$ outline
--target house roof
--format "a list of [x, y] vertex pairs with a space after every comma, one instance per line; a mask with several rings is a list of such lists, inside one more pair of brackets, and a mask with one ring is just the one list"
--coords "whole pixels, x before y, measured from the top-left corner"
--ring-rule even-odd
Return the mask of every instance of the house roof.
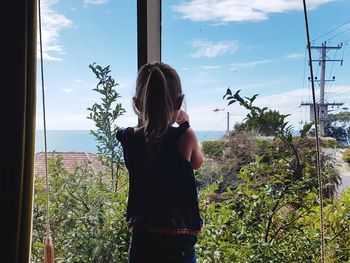
[[[89, 172], [96, 173], [104, 170], [107, 168], [102, 163], [96, 154], [85, 152], [48, 152], [48, 158], [55, 158], [62, 157], [62, 163], [64, 168], [69, 172], [74, 172], [76, 165], [86, 166]], [[45, 176], [45, 152], [40, 152], [35, 154], [35, 158], [34, 171], [35, 176]]]

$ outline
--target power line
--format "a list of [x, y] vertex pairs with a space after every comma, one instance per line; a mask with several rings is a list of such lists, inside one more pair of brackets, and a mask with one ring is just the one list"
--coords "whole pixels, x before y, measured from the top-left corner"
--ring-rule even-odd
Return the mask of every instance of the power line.
[[205, 138], [206, 138], [208, 134], [209, 134], [222, 123], [222, 121], [226, 119], [227, 117], [226, 116], [221, 120], [212, 128], [202, 137]]
[[304, 63], [303, 78], [302, 88], [301, 101], [302, 101], [304, 97], [305, 84], [306, 70], [307, 54], [307, 49], [305, 49], [304, 59]]
[[[329, 76], [329, 80], [330, 79], [332, 78], [333, 70], [335, 62], [337, 55], [338, 50], [335, 50], [334, 58], [333, 59], [331, 68]], [[332, 84], [333, 83], [328, 83], [330, 82], [326, 83], [326, 96], [327, 100], [329, 98], [328, 93], [331, 88]]]
[[338, 36], [344, 33], [350, 29], [350, 27], [349, 27], [344, 30], [338, 33], [332, 37], [329, 38], [325, 41], [329, 41]]
[[350, 20], [349, 20], [344, 23], [331, 30], [327, 32], [312, 40], [312, 42], [313, 42], [323, 37], [324, 36], [328, 35], [328, 34], [333, 32], [342, 27], [345, 25], [350, 23]]
[[332, 62], [331, 70], [329, 76], [329, 80], [332, 76], [333, 70], [335, 61], [337, 56], [337, 51], [339, 50], [335, 50], [335, 53], [334, 58]]

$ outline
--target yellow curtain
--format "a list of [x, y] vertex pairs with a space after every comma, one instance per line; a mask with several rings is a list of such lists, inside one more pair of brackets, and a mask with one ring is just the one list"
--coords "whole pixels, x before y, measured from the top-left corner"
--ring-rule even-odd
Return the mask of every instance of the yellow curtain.
[[0, 74], [0, 121], [1, 125], [0, 132], [0, 150], [1, 154], [0, 163], [0, 218], [1, 222], [0, 245], [0, 262], [8, 263], [29, 262], [30, 258], [32, 218], [33, 181], [35, 122], [36, 40], [36, 0], [9, 0], [0, 2], [0, 30], [1, 34], [0, 43], [0, 61], [1, 65]]

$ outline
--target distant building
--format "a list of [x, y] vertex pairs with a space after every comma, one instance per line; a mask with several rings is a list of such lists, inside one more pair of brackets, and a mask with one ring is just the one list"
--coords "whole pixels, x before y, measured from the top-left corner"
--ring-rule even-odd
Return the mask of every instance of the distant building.
[[[95, 174], [106, 169], [106, 166], [104, 166], [96, 154], [85, 152], [49, 152], [48, 157], [49, 159], [53, 158], [62, 157], [62, 163], [64, 168], [69, 172], [74, 172], [76, 165], [79, 165], [87, 168], [88, 171]], [[35, 157], [35, 161], [34, 170], [35, 177], [39, 176], [40, 177], [45, 176], [45, 155], [44, 151], [39, 153], [36, 153]]]

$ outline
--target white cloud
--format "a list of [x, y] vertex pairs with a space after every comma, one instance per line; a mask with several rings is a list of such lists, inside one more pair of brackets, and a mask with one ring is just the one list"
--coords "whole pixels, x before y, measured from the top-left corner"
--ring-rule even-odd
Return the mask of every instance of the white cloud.
[[228, 87], [230, 87], [232, 91], [241, 90], [243, 95], [246, 91], [253, 92], [251, 91], [259, 93], [260, 90], [266, 90], [274, 87], [278, 85], [282, 85], [280, 81], [268, 81], [266, 82], [259, 82], [243, 84], [238, 84], [227, 86], [228, 85], [219, 86], [215, 86], [207, 88], [202, 88], [201, 90], [197, 91], [202, 94], [209, 94], [217, 96], [220, 98], [221, 97], [225, 94]]
[[[61, 30], [72, 27], [73, 22], [63, 15], [53, 10], [53, 6], [59, 2], [59, 0], [45, 0], [41, 2], [42, 27], [43, 56], [44, 59], [57, 61], [61, 61], [63, 59], [59, 56], [65, 53], [62, 46], [59, 42], [59, 34]], [[38, 58], [40, 57], [39, 40], [39, 35], [37, 39], [38, 41], [37, 50]]]
[[[232, 105], [228, 107], [223, 106], [214, 104], [211, 105], [194, 107], [189, 107], [187, 113], [189, 114], [191, 125], [195, 131], [222, 131], [226, 130], [227, 126], [226, 117], [227, 119], [227, 111], [230, 112], [230, 128], [232, 129], [233, 125], [237, 122], [241, 122], [245, 117], [247, 113], [245, 109], [244, 109], [238, 105]], [[221, 109], [223, 111], [214, 112], [213, 110], [217, 108]], [[205, 116], [205, 118], [202, 117]]]
[[[49, 110], [50, 111], [47, 111], [46, 119], [47, 127], [48, 130], [80, 130], [84, 129], [86, 130], [93, 129], [93, 125], [92, 121], [87, 119], [86, 116], [88, 115], [74, 113], [70, 112], [62, 112], [64, 111], [57, 112], [53, 112]], [[36, 123], [36, 129], [39, 130], [43, 129], [43, 122], [42, 118], [37, 118]], [[40, 111], [40, 115], [41, 113], [41, 109], [39, 109]]]
[[65, 88], [60, 90], [66, 93], [70, 93], [74, 90], [70, 88]]
[[[66, 111], [62, 110], [51, 110], [47, 111], [46, 119], [47, 121], [47, 130], [88, 130], [96, 128], [93, 121], [89, 119], [87, 119], [88, 111], [82, 112]], [[130, 100], [129, 100], [128, 104], [123, 102], [123, 107], [128, 111], [117, 119], [117, 125], [122, 127], [137, 126], [137, 115], [133, 112], [132, 107]], [[37, 118], [36, 125], [36, 129], [38, 130], [42, 129], [43, 125], [42, 118]], [[41, 110], [42, 109], [38, 108], [37, 116], [41, 116]], [[91, 104], [97, 100], [91, 98]]]
[[[273, 110], [277, 110], [284, 114], [292, 114], [286, 120], [296, 129], [301, 128], [300, 121], [310, 121], [309, 116], [310, 110], [308, 106], [299, 107], [301, 102], [311, 102], [309, 101], [305, 101], [305, 96], [302, 89], [297, 89], [266, 96], [259, 96], [256, 100], [256, 105], [261, 107], [266, 106]], [[350, 86], [337, 86], [331, 89], [336, 94], [342, 94], [343, 99], [345, 94], [350, 95]], [[319, 99], [319, 88], [316, 91], [316, 98]]]
[[222, 67], [218, 65], [202, 65], [200, 66], [199, 66], [196, 68], [208, 70], [219, 69]]
[[[273, 13], [280, 13], [303, 10], [303, 6], [302, 1], [298, 0], [248, 0], [244, 1], [240, 0], [190, 0], [180, 4], [172, 6], [172, 9], [176, 12], [180, 13], [182, 18], [194, 21], [211, 21], [217, 23], [239, 22], [248, 21], [260, 21], [267, 20], [269, 15]], [[335, 0], [308, 0], [308, 9], [314, 9], [323, 4], [334, 1]]]
[[343, 86], [337, 85], [339, 86], [334, 87], [333, 86], [331, 90], [326, 93], [331, 94], [350, 94], [350, 86]]
[[238, 50], [238, 46], [237, 42], [233, 41], [220, 41], [216, 42], [196, 39], [192, 41], [192, 46], [195, 50], [194, 53], [190, 54], [189, 56], [194, 58], [205, 57], [213, 58], [214, 57], [223, 55], [227, 53], [231, 54]]
[[291, 108], [294, 108], [299, 106], [301, 102], [301, 99], [302, 89], [296, 89], [294, 90], [288, 91], [271, 95], [265, 96], [259, 96], [256, 100], [256, 104], [259, 106], [266, 106], [274, 110], [286, 111]]
[[264, 60], [260, 60], [247, 62], [233, 63], [230, 65], [232, 66], [231, 69], [234, 70], [240, 69], [243, 68], [254, 67], [258, 65], [265, 64], [272, 62], [272, 60], [268, 59]]
[[135, 80], [125, 79], [127, 80], [123, 80], [117, 81], [119, 85], [118, 86], [119, 90], [117, 91], [120, 92], [122, 91], [123, 88], [123, 90], [127, 89], [129, 90], [133, 90], [135, 86], [136, 85]]
[[287, 54], [284, 58], [290, 59], [294, 59], [303, 58], [305, 57], [305, 54], [303, 53], [289, 53], [291, 54]]
[[203, 88], [201, 87], [205, 86], [216, 85], [217, 81], [217, 80], [213, 75], [208, 73], [209, 72], [194, 72], [194, 73], [185, 78], [182, 79], [182, 87], [184, 90], [185, 94], [189, 91], [191, 90]]
[[219, 97], [222, 97], [226, 92], [228, 86], [223, 86], [219, 87], [213, 87], [202, 89], [199, 91], [201, 94], [212, 94], [210, 95], [216, 94], [220, 94], [221, 96]]
[[84, 4], [85, 6], [90, 5], [100, 5], [104, 4], [108, 2], [108, 0], [84, 0]]
[[[248, 111], [236, 103], [235, 103], [227, 107], [226, 101], [223, 101], [224, 104], [209, 104], [205, 106], [191, 107], [188, 108], [188, 113], [190, 117], [192, 127], [196, 130], [226, 130], [226, 112], [230, 112], [230, 127], [231, 129], [236, 122], [242, 122], [247, 115]], [[302, 89], [296, 89], [292, 90], [265, 96], [259, 95], [255, 101], [255, 105], [261, 107], [268, 107], [273, 110], [277, 110], [284, 114], [292, 114], [286, 120], [296, 129], [300, 128], [301, 112], [308, 122], [309, 112], [309, 108], [305, 107], [299, 107], [301, 102]], [[225, 111], [213, 112], [214, 108], [224, 109]], [[225, 90], [225, 87], [217, 87], [216, 91]], [[248, 95], [242, 90], [241, 95], [243, 96]], [[348, 91], [350, 92], [350, 87], [348, 87]], [[203, 116], [207, 116], [204, 119]]]
[[236, 87], [236, 89], [245, 90], [255, 90], [259, 89], [264, 88], [264, 90], [269, 88], [277, 86], [282, 84], [282, 82], [277, 80], [274, 80], [270, 81], [263, 81], [251, 83], [249, 83], [241, 85], [235, 85]]

